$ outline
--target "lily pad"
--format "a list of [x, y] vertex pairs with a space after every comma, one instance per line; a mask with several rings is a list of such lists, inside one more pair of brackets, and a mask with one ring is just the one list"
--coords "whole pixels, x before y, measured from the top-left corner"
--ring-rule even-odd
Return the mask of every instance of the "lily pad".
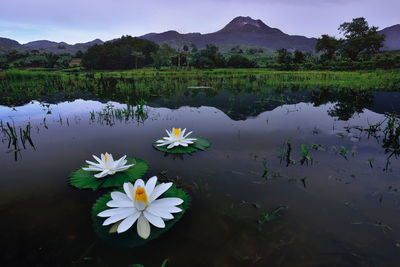
[[99, 172], [85, 171], [81, 168], [89, 166], [86, 165], [75, 171], [71, 174], [70, 179], [70, 184], [75, 187], [82, 189], [91, 189], [95, 190], [101, 188], [116, 187], [120, 187], [126, 182], [132, 182], [141, 177], [145, 174], [148, 169], [148, 164], [144, 160], [137, 158], [135, 159], [131, 158], [127, 158], [127, 164], [136, 164], [128, 169], [122, 172], [118, 172], [113, 175], [109, 175], [102, 178], [97, 178], [93, 175]]
[[178, 154], [191, 153], [200, 150], [204, 150], [209, 147], [211, 146], [211, 142], [207, 139], [206, 138], [194, 136], [190, 138], [195, 138], [197, 139], [194, 143], [187, 146], [188, 147], [178, 146], [167, 150], [167, 146], [157, 146], [156, 142], [153, 143], [153, 147], [163, 152], [170, 153]]
[[91, 216], [95, 233], [100, 239], [114, 247], [121, 247], [132, 248], [144, 245], [148, 242], [157, 238], [162, 234], [169, 230], [176, 222], [180, 220], [187, 209], [189, 205], [189, 196], [182, 189], [178, 188], [174, 184], [159, 198], [166, 197], [176, 197], [180, 198], [184, 201], [181, 205], [177, 206], [183, 210], [178, 213], [174, 213], [174, 218], [165, 222], [165, 228], [158, 228], [152, 225], [150, 235], [147, 239], [142, 239], [137, 233], [137, 222], [126, 231], [120, 234], [116, 233], [114, 230], [119, 222], [115, 224], [106, 226], [102, 225], [105, 219], [97, 216], [100, 212], [110, 208], [105, 204], [111, 200], [111, 192], [104, 195], [98, 199], [92, 208]]

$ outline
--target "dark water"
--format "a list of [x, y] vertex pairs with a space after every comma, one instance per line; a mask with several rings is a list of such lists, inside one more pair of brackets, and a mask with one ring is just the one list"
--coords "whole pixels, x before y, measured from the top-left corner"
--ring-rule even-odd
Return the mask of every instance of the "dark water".
[[[398, 111], [400, 104], [399, 93], [353, 93], [341, 94], [322, 91], [304, 92], [285, 92], [269, 98], [240, 92], [235, 95], [225, 90], [211, 95], [205, 90], [194, 89], [165, 99], [161, 97], [151, 99], [145, 109], [147, 113], [146, 117], [126, 119], [116, 116], [104, 116], [103, 108], [116, 109], [127, 107], [116, 102], [81, 100], [48, 105], [34, 101], [23, 106], [10, 107], [0, 106], [0, 120], [14, 124], [18, 132], [30, 122], [33, 147], [27, 142], [25, 150], [19, 140], [16, 151], [3, 130], [0, 157], [1, 166], [0, 191], [0, 246], [2, 266], [127, 266], [138, 263], [148, 266], [160, 266], [164, 259], [169, 258], [169, 266], [398, 266], [400, 257], [400, 174], [399, 149], [394, 141], [388, 143], [383, 132], [378, 132], [376, 138], [358, 130], [385, 120], [381, 128], [385, 128], [388, 120], [383, 113]], [[96, 199], [108, 190], [97, 192], [75, 189], [68, 184], [69, 174], [93, 155], [108, 151], [117, 157], [124, 155], [142, 158], [150, 164], [144, 180], [167, 169], [166, 177], [175, 181], [189, 193], [192, 199], [190, 207], [181, 220], [169, 231], [144, 247], [133, 249], [112, 248], [97, 238], [91, 226], [90, 210]], [[207, 137], [213, 144], [208, 150], [179, 157], [164, 154], [152, 148], [152, 141], [164, 135], [164, 129], [173, 127], [189, 128], [196, 135]], [[312, 160], [302, 162], [302, 145], [315, 146], [309, 153]], [[262, 216], [269, 214], [282, 207], [275, 217], [263, 223]], [[290, 158], [286, 157], [290, 143]], [[264, 162], [268, 170], [264, 174]]]

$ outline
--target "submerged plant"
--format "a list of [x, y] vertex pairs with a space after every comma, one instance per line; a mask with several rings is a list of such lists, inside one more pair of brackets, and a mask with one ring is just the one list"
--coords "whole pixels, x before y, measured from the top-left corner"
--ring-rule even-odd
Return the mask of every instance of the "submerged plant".
[[313, 160], [312, 156], [309, 155], [310, 149], [311, 151], [311, 146], [303, 144], [301, 146], [302, 157], [300, 161], [301, 165], [302, 165], [306, 162], [308, 166], [309, 161], [312, 165]]
[[284, 208], [285, 210], [285, 207], [283, 206], [279, 206], [270, 213], [266, 213], [266, 214], [261, 216], [258, 221], [259, 226], [261, 226], [265, 223], [267, 223], [275, 219]]
[[347, 153], [349, 150], [349, 148], [345, 147], [341, 149], [339, 153], [341, 156], [347, 160]]

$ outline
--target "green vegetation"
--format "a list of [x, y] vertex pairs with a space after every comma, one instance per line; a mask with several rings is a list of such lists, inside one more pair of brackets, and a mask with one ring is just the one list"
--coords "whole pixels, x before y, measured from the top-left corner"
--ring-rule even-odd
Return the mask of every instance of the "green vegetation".
[[[363, 71], [357, 72], [307, 71], [290, 72], [261, 69], [246, 69], [190, 70], [172, 71], [145, 69], [141, 70], [92, 72], [44, 71], [10, 70], [0, 72], [0, 104], [7, 105], [16, 105], [28, 103], [33, 99], [40, 100], [46, 97], [55, 97], [61, 101], [94, 97], [136, 105], [140, 99], [148, 101], [157, 96], [161, 95], [167, 97], [178, 91], [183, 93], [190, 87], [208, 87], [207, 92], [211, 94], [220, 90], [227, 90], [235, 94], [241, 91], [252, 93], [260, 93], [266, 96], [270, 96], [274, 90], [308, 90], [315, 91], [312, 96], [316, 98], [316, 104], [322, 104], [320, 99], [343, 98], [343, 103], [348, 103], [336, 110], [332, 110], [332, 116], [343, 118], [351, 111], [356, 111], [360, 108], [354, 100], [361, 97], [359, 93], [351, 93], [360, 90], [373, 90], [396, 91], [400, 89], [400, 70]], [[334, 96], [325, 90], [336, 92]], [[347, 99], [347, 95], [353, 95], [353, 99]], [[339, 94], [345, 90], [348, 94]], [[280, 101], [277, 95], [276, 101]]]

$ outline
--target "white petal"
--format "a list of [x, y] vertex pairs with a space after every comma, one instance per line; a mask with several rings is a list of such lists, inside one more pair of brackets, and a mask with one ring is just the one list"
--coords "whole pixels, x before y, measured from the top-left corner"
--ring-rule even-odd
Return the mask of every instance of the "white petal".
[[153, 191], [149, 198], [149, 202], [151, 202], [155, 200], [161, 195], [165, 192], [172, 186], [172, 182], [168, 183], [163, 183], [156, 186]]
[[138, 219], [137, 226], [137, 230], [138, 234], [141, 238], [146, 239], [149, 237], [150, 233], [150, 225], [147, 219], [141, 214]]
[[135, 193], [138, 186], [143, 187], [141, 188], [145, 188], [145, 184], [143, 180], [141, 179], [137, 179], [135, 182], [134, 186], [133, 187], [134, 191], [133, 190], [133, 195], [131, 196], [134, 196], [134, 193]]
[[117, 229], [117, 232], [120, 233], [127, 231], [135, 222], [141, 214], [141, 213], [136, 211], [136, 212], [125, 219], [120, 223]]
[[186, 129], [186, 127], [184, 130], [180, 132], [180, 136], [182, 136], [183, 137], [185, 133]]
[[124, 183], [123, 186], [125, 192], [128, 197], [132, 200], [134, 199], [134, 188], [132, 184], [128, 182], [126, 183]]
[[100, 163], [101, 164], [102, 163], [101, 159], [94, 155], [92, 155], [94, 159]]
[[103, 222], [103, 226], [109, 225], [111, 224], [119, 221], [126, 218], [127, 217], [131, 215], [131, 213], [127, 214], [128, 213], [122, 213], [124, 214], [120, 214], [112, 216], [107, 219]]
[[120, 171], [124, 171], [133, 166], [134, 166], [133, 163], [132, 165], [128, 165], [122, 166], [116, 168], [115, 171], [120, 172]]
[[192, 133], [192, 131], [188, 133], [183, 137], [186, 138]]
[[106, 203], [108, 204], [105, 204], [109, 207], [134, 207], [134, 205], [133, 201], [129, 200], [131, 201], [121, 200], [112, 200]]
[[103, 165], [101, 164], [99, 164], [86, 160], [86, 163], [94, 167], [96, 167], [103, 168], [104, 170]]
[[101, 178], [107, 176], [109, 172], [109, 170], [105, 170], [100, 173], [94, 175], [94, 177], [99, 178]]
[[121, 208], [118, 208], [108, 209], [101, 212], [96, 216], [103, 217], [109, 217], [121, 214], [125, 214], [126, 212], [126, 216], [128, 216], [132, 213], [136, 211], [135, 208], [125, 207]]
[[169, 142], [165, 142], [165, 143], [155, 145], [158, 146], [164, 146], [169, 144]]
[[151, 203], [151, 206], [162, 207], [175, 206], [179, 205], [183, 203], [183, 200], [179, 198], [173, 197], [166, 197], [168, 198], [163, 198], [155, 200]]
[[154, 176], [150, 178], [147, 182], [145, 186], [145, 189], [147, 196], [150, 196], [152, 193], [155, 187], [157, 181], [157, 177], [155, 176]]
[[164, 222], [161, 218], [161, 217], [154, 215], [150, 213], [145, 210], [143, 213], [146, 218], [150, 223], [159, 228], [163, 228], [165, 227], [165, 223]]
[[125, 154], [124, 156], [119, 159], [116, 161], [115, 160], [115, 165], [117, 165], [121, 163], [125, 160], [126, 156]]
[[167, 148], [168, 149], [170, 149], [174, 147], [175, 145], [176, 147], [175, 143], [171, 143]]
[[140, 201], [136, 201], [135, 206], [137, 210], [142, 211], [146, 208], [146, 204], [144, 202]]
[[88, 167], [86, 168], [82, 168], [83, 170], [88, 171], [103, 171], [103, 169], [98, 167]]
[[131, 199], [125, 194], [121, 192], [116, 191], [111, 193], [111, 198], [114, 200], [120, 200], [131, 201]]
[[173, 219], [173, 217], [171, 213], [166, 210], [162, 208], [150, 205], [146, 209], [146, 211], [156, 216], [166, 219]]

